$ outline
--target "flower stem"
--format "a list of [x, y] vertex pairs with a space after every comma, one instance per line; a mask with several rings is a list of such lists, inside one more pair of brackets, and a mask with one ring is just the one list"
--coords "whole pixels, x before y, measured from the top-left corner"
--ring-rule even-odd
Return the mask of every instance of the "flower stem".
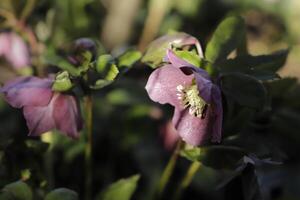
[[201, 166], [201, 163], [197, 161], [193, 161], [195, 162], [192, 162], [188, 170], [175, 194], [175, 200], [179, 200], [181, 196], [184, 191], [190, 184], [196, 173]]
[[92, 157], [92, 141], [93, 143], [92, 136], [92, 98], [90, 95], [85, 98], [85, 102], [86, 122], [86, 136], [85, 155], [85, 200], [89, 200], [91, 199], [92, 191], [92, 166], [93, 162]]
[[177, 143], [177, 145], [173, 152], [173, 153], [167, 165], [164, 170], [159, 182], [158, 189], [157, 193], [160, 198], [163, 193], [165, 188], [174, 170], [178, 156], [179, 156], [180, 150], [182, 146], [182, 142], [180, 139]]

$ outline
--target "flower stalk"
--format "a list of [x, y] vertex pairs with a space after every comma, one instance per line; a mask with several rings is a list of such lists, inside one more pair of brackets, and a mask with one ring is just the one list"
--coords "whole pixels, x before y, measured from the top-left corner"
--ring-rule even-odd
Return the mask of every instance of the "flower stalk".
[[92, 142], [93, 144], [92, 135], [92, 97], [93, 96], [89, 95], [83, 100], [85, 100], [86, 124], [86, 136], [85, 155], [85, 198], [86, 200], [90, 200], [92, 195], [92, 166], [93, 162], [92, 157]]
[[182, 180], [175, 194], [175, 200], [179, 200], [182, 195], [184, 191], [191, 183], [196, 173], [199, 169], [201, 167], [201, 163], [199, 161], [195, 161], [193, 162], [192, 162], [186, 174]]
[[176, 147], [173, 152], [173, 153], [164, 170], [158, 185], [158, 189], [157, 193], [159, 197], [161, 197], [170, 178], [173, 172], [178, 158], [180, 153], [181, 147], [182, 149], [183, 144], [182, 140], [178, 140]]

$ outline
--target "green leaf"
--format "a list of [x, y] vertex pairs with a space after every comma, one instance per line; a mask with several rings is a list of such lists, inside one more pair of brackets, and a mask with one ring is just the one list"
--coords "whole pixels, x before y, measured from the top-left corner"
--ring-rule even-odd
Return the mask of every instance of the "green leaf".
[[119, 71], [116, 65], [114, 64], [113, 63], [110, 67], [108, 72], [105, 78], [105, 79], [109, 81], [113, 81], [117, 76], [119, 72]]
[[11, 183], [5, 186], [2, 190], [3, 193], [6, 193], [5, 197], [6, 196], [11, 196], [13, 200], [32, 200], [33, 198], [33, 196], [31, 188], [25, 183], [21, 181], [16, 181], [18, 182]]
[[73, 86], [73, 85], [70, 79], [69, 73], [66, 71], [64, 71], [62, 72], [56, 76], [55, 80], [52, 86], [52, 90], [60, 92], [62, 92], [70, 90]]
[[229, 73], [227, 74], [222, 76], [221, 79], [221, 86], [222, 90], [228, 98], [230, 98], [234, 100], [241, 105], [250, 107], [255, 108], [261, 108], [265, 105], [266, 99], [266, 90], [263, 85], [262, 83], [261, 83], [256, 79], [250, 76], [240, 73]]
[[100, 89], [109, 85], [113, 82], [113, 81], [102, 79], [100, 79], [96, 81], [94, 85], [90, 86], [91, 89]]
[[96, 70], [99, 74], [100, 73], [104, 72], [107, 66], [108, 65], [113, 63], [113, 58], [112, 56], [108, 54], [103, 54], [105, 55], [100, 55], [97, 60]]
[[186, 158], [191, 161], [198, 161], [205, 165], [206, 166], [216, 169], [233, 169], [244, 155], [245, 155], [245, 152], [241, 149], [237, 147], [216, 145], [217, 146], [199, 147], [192, 147], [194, 148], [189, 147], [184, 149], [180, 152], [180, 155]]
[[181, 50], [177, 50], [175, 51], [174, 51], [177, 56], [190, 63], [194, 65], [195, 66], [200, 67], [200, 64], [201, 60], [199, 55], [194, 51], [187, 51]]
[[289, 51], [290, 50], [281, 50], [268, 55], [263, 55], [257, 56], [247, 55], [239, 56], [233, 59], [229, 59], [221, 62], [217, 64], [217, 66], [220, 70], [224, 72], [237, 71], [249, 69], [256, 70], [268, 71], [272, 72], [276, 72], [285, 64]]
[[219, 24], [207, 46], [205, 53], [205, 58], [209, 61], [214, 63], [226, 59], [227, 56], [235, 49], [239, 46], [243, 38], [243, 35], [245, 27], [244, 20], [240, 17], [236, 16], [232, 16], [226, 18]]
[[152, 68], [156, 68], [159, 64], [163, 62], [163, 58], [164, 58], [166, 54], [166, 50], [175, 47], [179, 48], [188, 45], [193, 45], [198, 46], [198, 51], [203, 51], [200, 49], [200, 45], [196, 38], [193, 37], [185, 33], [171, 33], [173, 34], [166, 35], [159, 38], [150, 43], [150, 44], [147, 49], [147, 50], [142, 59], [142, 62], [145, 63], [149, 64]]
[[135, 175], [125, 179], [122, 179], [112, 184], [104, 191], [102, 193], [98, 199], [101, 200], [130, 200], [133, 194], [136, 189], [137, 183], [140, 177], [139, 175]]
[[45, 200], [77, 200], [79, 199], [78, 195], [75, 191], [65, 188], [60, 188], [56, 189], [52, 191], [46, 195]]
[[82, 63], [78, 68], [81, 74], [83, 71], [83, 73], [87, 72], [90, 67], [90, 66], [92, 59], [93, 56], [91, 52], [90, 51], [86, 51], [82, 53], [83, 59]]
[[123, 54], [119, 57], [118, 58], [118, 66], [120, 67], [124, 67], [129, 68], [141, 58], [142, 56], [141, 52], [137, 51], [136, 51], [130, 50], [132, 51], [128, 51]]

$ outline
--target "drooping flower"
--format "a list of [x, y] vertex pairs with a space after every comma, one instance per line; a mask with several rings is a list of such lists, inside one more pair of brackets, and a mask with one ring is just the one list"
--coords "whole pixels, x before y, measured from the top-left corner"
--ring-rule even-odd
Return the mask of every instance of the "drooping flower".
[[29, 131], [29, 136], [37, 136], [53, 129], [59, 130], [63, 133], [70, 137], [75, 138], [79, 138], [79, 132], [82, 127], [82, 122], [76, 99], [73, 95], [65, 94], [52, 91], [53, 79], [51, 78], [45, 78], [43, 79], [31, 76], [29, 77], [20, 77], [6, 84], [1, 90], [4, 95], [5, 99], [12, 107], [19, 108], [23, 108], [23, 112]]
[[205, 70], [196, 67], [175, 55], [172, 50], [167, 50], [167, 54], [166, 59], [169, 63], [153, 71], [148, 80], [146, 87], [149, 97], [154, 101], [163, 104], [168, 103], [175, 107], [175, 109], [172, 121], [179, 135], [185, 142], [194, 146], [201, 145], [209, 139], [214, 142], [220, 142], [221, 138], [222, 122], [222, 118], [223, 112], [221, 94], [219, 87], [212, 82], [208, 74]]
[[15, 33], [11, 32], [4, 32], [0, 34], [0, 56], [3, 56], [15, 69], [19, 69], [30, 65], [30, 58], [29, 51], [26, 44], [22, 38]]

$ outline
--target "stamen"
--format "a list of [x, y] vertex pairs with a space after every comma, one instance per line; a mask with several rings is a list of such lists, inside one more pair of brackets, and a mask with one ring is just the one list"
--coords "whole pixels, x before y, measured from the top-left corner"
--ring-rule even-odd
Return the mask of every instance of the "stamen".
[[185, 109], [189, 107], [189, 114], [196, 116], [194, 117], [204, 118], [206, 113], [207, 107], [209, 104], [206, 103], [205, 100], [200, 97], [198, 89], [196, 84], [194, 82], [192, 85], [188, 86], [178, 85], [176, 88], [179, 93], [177, 93], [178, 98], [181, 102]]

